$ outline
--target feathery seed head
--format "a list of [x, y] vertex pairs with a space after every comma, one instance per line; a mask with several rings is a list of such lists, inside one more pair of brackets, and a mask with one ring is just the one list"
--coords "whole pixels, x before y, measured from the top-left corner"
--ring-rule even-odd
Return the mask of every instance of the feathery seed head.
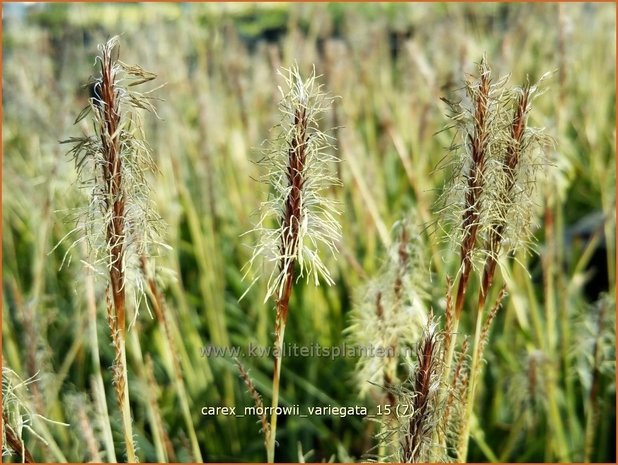
[[[135, 91], [134, 87], [154, 79], [155, 75], [144, 70], [138, 66], [130, 66], [117, 59], [118, 37], [114, 37], [98, 47], [100, 53], [95, 62], [99, 69], [99, 74], [92, 83], [92, 92], [89, 104], [76, 119], [76, 124], [91, 114], [94, 134], [70, 138], [62, 142], [72, 144], [69, 154], [73, 157], [81, 183], [81, 187], [90, 191], [90, 202], [80, 216], [75, 231], [83, 233], [77, 242], [84, 240], [88, 243], [93, 262], [92, 267], [110, 274], [115, 296], [124, 291], [126, 281], [131, 282], [135, 290], [134, 297], [138, 300], [142, 294], [139, 267], [139, 257], [151, 255], [162, 244], [158, 231], [161, 221], [154, 208], [147, 180], [148, 172], [157, 171], [144, 138], [139, 111], [144, 110], [156, 113], [151, 103], [153, 90], [143, 93]], [[117, 315], [123, 321], [123, 315]]]
[[340, 237], [340, 226], [336, 218], [338, 214], [334, 201], [323, 196], [323, 190], [340, 183], [331, 171], [331, 164], [339, 161], [332, 153], [331, 137], [320, 130], [318, 121], [333, 99], [322, 92], [314, 70], [311, 76], [303, 81], [298, 67], [294, 66], [280, 74], [285, 78], [288, 91], [280, 90], [283, 97], [279, 107], [284, 116], [279, 126], [279, 137], [271, 142], [261, 162], [266, 166], [267, 172], [263, 179], [272, 187], [269, 198], [260, 205], [261, 216], [254, 230], [259, 238], [246, 269], [245, 276], [260, 258], [264, 260], [269, 276], [265, 301], [272, 296], [278, 300], [283, 295], [285, 286], [297, 263], [299, 272], [297, 279], [304, 277], [318, 285], [321, 277], [328, 285], [333, 283], [330, 273], [320, 257], [321, 249], [327, 250], [335, 256], [336, 244]]
[[36, 438], [47, 446], [47, 441], [38, 433], [41, 429], [41, 420], [65, 426], [69, 426], [63, 423], [53, 422], [47, 418], [35, 412], [31, 407], [31, 395], [29, 391], [29, 385], [36, 382], [36, 378], [32, 377], [25, 380], [21, 379], [18, 374], [9, 368], [2, 366], [2, 457], [8, 456], [20, 458], [22, 462], [34, 462], [23, 439], [24, 433], [28, 432], [30, 436]]
[[520, 248], [529, 248], [537, 203], [537, 175], [545, 163], [543, 152], [550, 140], [541, 129], [529, 127], [527, 121], [532, 101], [539, 93], [539, 85], [526, 85], [522, 87], [507, 87], [508, 75], [492, 83], [490, 69], [484, 59], [479, 66], [479, 77], [465, 84], [466, 96], [456, 102], [445, 100], [451, 111], [449, 118], [457, 131], [450, 149], [453, 156], [450, 163], [454, 173], [443, 193], [441, 213], [443, 217], [439, 224], [450, 240], [461, 249], [462, 271], [470, 267], [479, 267], [489, 255], [497, 259], [500, 253], [508, 253]]
[[[368, 350], [362, 352], [357, 365], [356, 376], [359, 381], [360, 395], [364, 396], [372, 386], [384, 386], [396, 382], [396, 368], [402, 360], [405, 349], [417, 343], [428, 321], [427, 311], [425, 305], [427, 278], [423, 270], [422, 246], [418, 232], [412, 221], [406, 218], [396, 223], [393, 228], [394, 240], [388, 251], [387, 259], [376, 277], [372, 279], [360, 289], [358, 301], [352, 312], [352, 321], [347, 331], [353, 344]], [[389, 357], [380, 357], [373, 355], [371, 349], [379, 347], [389, 351]]]
[[447, 461], [446, 451], [435, 440], [435, 431], [442, 427], [441, 420], [444, 409], [445, 396], [441, 385], [443, 366], [441, 358], [442, 333], [439, 329], [438, 322], [434, 319], [429, 319], [422, 336], [416, 347], [416, 356], [410, 367], [410, 376], [397, 391], [398, 402], [403, 408], [398, 419], [398, 432], [391, 436], [397, 439], [398, 443], [396, 461], [406, 463]]

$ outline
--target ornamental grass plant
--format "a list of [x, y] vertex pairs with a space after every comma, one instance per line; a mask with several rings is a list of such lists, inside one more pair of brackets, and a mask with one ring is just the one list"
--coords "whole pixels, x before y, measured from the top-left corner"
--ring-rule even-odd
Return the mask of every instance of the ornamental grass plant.
[[[615, 462], [615, 8], [614, 4], [341, 4], [7, 4], [3, 4], [3, 132], [2, 257], [3, 461], [119, 462], [130, 458], [146, 462], [320, 461]], [[344, 356], [274, 356], [275, 345], [348, 350]], [[256, 405], [273, 406], [299, 409], [299, 414], [279, 414], [271, 434], [271, 415], [249, 414]], [[398, 349], [379, 358], [358, 351], [366, 346]]]

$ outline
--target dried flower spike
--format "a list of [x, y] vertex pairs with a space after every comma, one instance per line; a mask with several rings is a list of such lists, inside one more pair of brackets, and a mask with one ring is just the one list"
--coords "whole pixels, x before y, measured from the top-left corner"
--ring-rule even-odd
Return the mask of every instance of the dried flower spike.
[[[538, 86], [526, 85], [522, 88], [507, 88], [508, 75], [492, 84], [489, 67], [483, 58], [479, 66], [479, 78], [466, 84], [467, 98], [457, 103], [447, 101], [452, 111], [451, 121], [458, 130], [459, 143], [454, 143], [451, 149], [454, 155], [455, 175], [444, 196], [446, 202], [444, 212], [451, 215], [451, 227], [448, 233], [460, 250], [460, 268], [455, 296], [454, 315], [448, 315], [449, 328], [453, 333], [457, 332], [471, 276], [478, 270], [481, 283], [475, 309], [476, 324], [463, 430], [457, 447], [458, 461], [466, 460], [474, 397], [480, 372], [480, 365], [491, 322], [497, 311], [497, 304], [483, 325], [484, 308], [501, 258], [519, 249], [529, 247], [534, 214], [536, 175], [543, 163], [542, 150], [548, 141], [541, 130], [529, 127], [526, 119], [533, 98], [538, 92]], [[452, 362], [456, 338], [450, 336], [445, 359], [448, 374]], [[498, 301], [505, 295], [501, 293]]]
[[[285, 79], [289, 92], [280, 89], [283, 98], [279, 107], [284, 116], [280, 126], [280, 136], [272, 142], [260, 163], [268, 168], [263, 180], [271, 185], [272, 191], [268, 199], [260, 207], [261, 216], [254, 230], [260, 236], [247, 267], [253, 267], [261, 257], [270, 269], [265, 302], [272, 296], [276, 299], [281, 299], [294, 279], [294, 266], [298, 264], [298, 279], [305, 276], [318, 286], [320, 277], [328, 284], [334, 283], [320, 256], [320, 247], [335, 255], [337, 242], [341, 236], [340, 227], [336, 217], [339, 213], [333, 201], [321, 193], [339, 182], [332, 172], [332, 164], [339, 161], [330, 151], [335, 149], [330, 142], [331, 137], [321, 131], [318, 125], [319, 119], [333, 99], [323, 94], [314, 71], [307, 80], [303, 80], [296, 66], [281, 74]], [[275, 221], [275, 227], [268, 227], [271, 220]]]
[[445, 461], [446, 453], [435, 440], [437, 430], [441, 427], [440, 423], [444, 408], [444, 398], [441, 387], [443, 365], [441, 359], [441, 346], [443, 334], [439, 331], [437, 320], [430, 319], [426, 327], [423, 337], [418, 343], [416, 351], [416, 359], [409, 379], [402, 388], [401, 401], [406, 413], [401, 419], [401, 435], [398, 461], [405, 463], [415, 463]]
[[[269, 168], [264, 180], [271, 185], [273, 192], [261, 206], [261, 217], [254, 231], [258, 232], [260, 239], [246, 268], [251, 268], [258, 258], [264, 258], [272, 267], [269, 276], [265, 302], [272, 296], [276, 302], [275, 331], [275, 360], [273, 378], [272, 416], [266, 432], [267, 461], [272, 463], [274, 458], [281, 363], [281, 355], [290, 298], [297, 267], [299, 272], [296, 280], [304, 276], [318, 284], [320, 275], [329, 285], [333, 282], [329, 272], [319, 256], [319, 249], [324, 248], [335, 254], [336, 250], [335, 243], [340, 239], [340, 226], [335, 217], [338, 213], [332, 201], [322, 196], [322, 191], [339, 182], [330, 172], [330, 164], [339, 160], [327, 152], [331, 147], [328, 136], [318, 128], [318, 120], [332, 99], [326, 97], [322, 92], [314, 71], [306, 81], [301, 78], [298, 68], [294, 66], [283, 76], [289, 89], [287, 93], [280, 89], [283, 99], [279, 107], [284, 116], [280, 125], [281, 135], [273, 143], [262, 161]], [[277, 226], [271, 229], [267, 223], [273, 219]]]
[[490, 215], [489, 227], [484, 232], [484, 251], [486, 255], [479, 297], [479, 307], [483, 307], [494, 276], [496, 266], [500, 257], [516, 250], [529, 247], [535, 207], [535, 191], [538, 172], [543, 165], [542, 148], [552, 141], [539, 129], [528, 127], [527, 118], [532, 101], [539, 91], [538, 84], [533, 86], [528, 83], [524, 87], [511, 90], [508, 96], [507, 106], [513, 106], [513, 113], [506, 111], [497, 139], [502, 147], [502, 152], [492, 173], [492, 183], [488, 200]]
[[114, 370], [114, 383], [122, 416], [128, 462], [137, 461], [133, 440], [127, 378], [126, 348], [127, 282], [135, 278], [134, 289], [143, 289], [138, 269], [140, 257], [147, 256], [150, 246], [160, 244], [154, 227], [159, 219], [152, 207], [145, 177], [148, 170], [154, 167], [147, 145], [144, 141], [138, 111], [143, 109], [155, 112], [147, 93], [140, 93], [128, 88], [153, 80], [154, 75], [137, 66], [129, 66], [118, 60], [118, 37], [114, 37], [99, 47], [100, 54], [97, 58], [101, 74], [93, 81], [90, 104], [78, 115], [77, 123], [91, 113], [95, 135], [72, 138], [63, 142], [74, 144], [69, 153], [73, 156], [77, 170], [84, 186], [91, 189], [91, 200], [83, 224], [77, 227], [84, 233], [80, 240], [86, 240], [94, 257], [93, 267], [103, 264], [108, 275], [107, 302], [108, 319], [115, 353]]
[[[360, 348], [363, 355], [359, 359], [356, 370], [360, 395], [364, 396], [373, 385], [384, 388], [389, 404], [393, 404], [391, 388], [399, 383], [398, 368], [408, 347], [417, 343], [427, 323], [427, 313], [424, 303], [426, 295], [427, 277], [423, 270], [422, 246], [417, 229], [411, 220], [406, 218], [396, 223], [393, 228], [393, 243], [389, 249], [387, 259], [375, 278], [366, 283], [360, 290], [358, 301], [352, 312], [351, 324], [347, 330], [351, 342]], [[386, 350], [387, 357], [378, 357], [371, 355], [371, 347], [379, 347]]]
[[451, 109], [451, 120], [458, 131], [459, 143], [454, 143], [451, 149], [453, 155], [454, 175], [449, 189], [445, 191], [444, 198], [445, 204], [444, 213], [451, 216], [447, 219], [453, 224], [450, 233], [451, 238], [460, 248], [460, 274], [455, 302], [455, 318], [459, 319], [472, 270], [476, 267], [477, 243], [487, 221], [488, 209], [486, 198], [492, 161], [495, 157], [495, 151], [499, 149], [495, 139], [498, 122], [497, 113], [501, 108], [500, 103], [506, 78], [492, 84], [491, 70], [483, 59], [478, 67], [479, 77], [477, 81], [467, 82], [465, 88], [468, 101], [454, 102], [444, 99]]

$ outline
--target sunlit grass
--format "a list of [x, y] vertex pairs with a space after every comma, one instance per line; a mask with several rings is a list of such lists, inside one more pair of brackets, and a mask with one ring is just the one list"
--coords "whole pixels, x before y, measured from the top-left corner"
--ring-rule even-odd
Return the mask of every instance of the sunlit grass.
[[[61, 140], [91, 131], [89, 123], [72, 124], [89, 97], [84, 85], [92, 73], [97, 44], [121, 33], [121, 59], [154, 72], [165, 86], [157, 92], [157, 117], [144, 118], [144, 129], [157, 170], [147, 176], [153, 201], [165, 227], [161, 233], [170, 250], [162, 248], [149, 266], [165, 304], [166, 323], [145, 309], [155, 303], [145, 298], [136, 324], [127, 333], [127, 366], [136, 450], [140, 461], [177, 460], [232, 461], [265, 461], [259, 418], [204, 417], [202, 406], [251, 406], [254, 402], [232, 359], [201, 357], [202, 346], [271, 346], [275, 311], [264, 303], [267, 281], [257, 281], [242, 300], [251, 280], [242, 281], [243, 269], [260, 237], [252, 229], [270, 189], [258, 181], [268, 173], [260, 161], [264, 141], [277, 137], [279, 87], [285, 85], [277, 70], [297, 63], [305, 76], [315, 64], [318, 81], [335, 100], [320, 122], [341, 161], [332, 167], [340, 181], [324, 194], [338, 202], [342, 235], [336, 256], [321, 256], [334, 284], [317, 288], [301, 280], [295, 283], [285, 341], [302, 345], [336, 346], [346, 341], [354, 296], [386, 268], [394, 237], [390, 226], [414, 211], [415, 247], [422, 248], [427, 308], [443, 318], [448, 276], [456, 277], [460, 256], [434, 229], [441, 190], [451, 171], [439, 168], [453, 137], [441, 98], [460, 88], [485, 53], [496, 77], [511, 73], [513, 83], [535, 82], [547, 71], [551, 71], [529, 121], [554, 139], [543, 174], [537, 226], [531, 230], [535, 255], [520, 253], [505, 263], [488, 301], [494, 301], [503, 283], [508, 292], [490, 333], [478, 386], [468, 459], [472, 461], [614, 461], [615, 411], [614, 359], [615, 199], [615, 5], [307, 4], [264, 8], [203, 5], [122, 6], [77, 4], [55, 8], [33, 6], [23, 23], [5, 15], [3, 37], [3, 367], [30, 383], [18, 392], [29, 417], [46, 418], [21, 435], [36, 461], [114, 460], [124, 458], [121, 418], [112, 386], [113, 349], [106, 326], [104, 285], [88, 273], [86, 251], [76, 246], [60, 266], [74, 238], [60, 240], [76, 226], [74, 211], [88, 202]], [[279, 419], [277, 460], [359, 460], [377, 453], [379, 426], [366, 418], [315, 417]], [[298, 358], [283, 361], [279, 405], [365, 405], [374, 411], [382, 396], [358, 399], [357, 358]], [[271, 405], [273, 357], [241, 359], [265, 405]], [[464, 311], [458, 332], [474, 334], [474, 318]], [[477, 295], [479, 283], [471, 279], [471, 295]], [[597, 303], [599, 288], [610, 295]], [[14, 415], [8, 419], [14, 429], [19, 423]], [[578, 222], [590, 213], [587, 226]]]

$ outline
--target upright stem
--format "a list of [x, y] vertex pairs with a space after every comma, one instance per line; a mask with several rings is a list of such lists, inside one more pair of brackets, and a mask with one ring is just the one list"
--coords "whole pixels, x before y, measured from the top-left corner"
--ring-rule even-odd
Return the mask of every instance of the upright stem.
[[292, 287], [293, 277], [293, 267], [289, 267], [286, 279], [283, 296], [277, 301], [276, 310], [275, 335], [275, 359], [274, 361], [272, 409], [270, 423], [270, 428], [267, 434], [267, 457], [268, 463], [274, 463], [276, 438], [277, 418], [277, 412], [279, 396], [280, 377], [284, 337], [290, 296]]
[[282, 230], [280, 248], [281, 258], [279, 264], [280, 271], [283, 275], [283, 286], [276, 303], [275, 338], [275, 357], [273, 379], [273, 393], [271, 418], [267, 444], [267, 457], [269, 463], [273, 463], [275, 448], [279, 390], [283, 343], [288, 311], [294, 276], [294, 268], [299, 245], [299, 231], [302, 220], [302, 196], [304, 184], [305, 166], [307, 154], [307, 146], [309, 122], [306, 107], [299, 105], [294, 112], [294, 128], [293, 135], [289, 143], [287, 168], [285, 173], [290, 190], [285, 200], [282, 222]]
[[111, 298], [108, 307], [109, 318], [116, 355], [114, 380], [122, 417], [126, 445], [127, 461], [137, 462], [133, 441], [127, 372], [126, 349], [126, 301], [124, 263], [125, 253], [125, 213], [126, 201], [123, 183], [123, 164], [120, 135], [121, 117], [116, 79], [116, 68], [112, 57], [113, 45], [109, 44], [104, 47], [101, 62], [101, 78], [95, 91], [100, 99], [98, 110], [100, 117], [100, 133], [104, 162], [101, 166], [105, 192], [106, 211], [110, 213], [106, 226], [106, 241], [110, 258], [110, 267], [109, 271]]
[[[473, 412], [476, 389], [481, 371], [480, 363], [483, 351], [482, 343], [483, 321], [483, 315], [487, 297], [492, 285], [501, 248], [504, 230], [506, 225], [505, 221], [506, 211], [504, 211], [501, 219], [490, 225], [489, 236], [484, 247], [488, 254], [485, 263], [478, 297], [475, 333], [474, 337], [470, 377], [471, 377], [468, 391], [463, 433], [460, 438], [460, 444], [458, 448], [458, 461], [466, 462], [467, 457], [470, 429]], [[512, 201], [512, 191], [515, 185], [515, 171], [521, 160], [521, 149], [526, 123], [526, 114], [528, 110], [530, 91], [530, 87], [526, 86], [517, 103], [510, 131], [511, 138], [502, 163], [503, 172], [506, 182], [503, 194], [503, 205], [509, 205]]]
[[[459, 325], [462, 313], [469, 281], [472, 274], [473, 262], [473, 253], [476, 248], [480, 213], [482, 209], [482, 194], [485, 182], [485, 175], [488, 154], [487, 150], [489, 138], [489, 107], [491, 95], [491, 78], [489, 68], [482, 62], [480, 69], [480, 76], [477, 93], [474, 98], [474, 121], [472, 133], [468, 134], [467, 140], [471, 153], [472, 163], [465, 175], [466, 182], [465, 201], [465, 207], [462, 218], [461, 228], [463, 235], [460, 250], [461, 272], [457, 286], [454, 308], [447, 310], [451, 313], [452, 323], [451, 334], [447, 334], [447, 344], [444, 364], [445, 368], [442, 381], [445, 385], [450, 375]], [[447, 437], [443, 434], [440, 442], [444, 445]]]
[[[104, 396], [105, 390], [101, 370], [101, 366], [97, 330], [97, 307], [92, 273], [90, 269], [86, 267], [85, 272], [85, 287], [89, 317], [89, 336], [94, 373], [92, 382], [96, 383], [99, 390]], [[108, 462], [116, 462], [116, 457], [107, 404], [105, 401], [98, 403], [97, 407], [98, 413], [102, 418], [101, 424], [105, 447], [107, 455]]]
[[[137, 461], [133, 440], [126, 348], [127, 315], [126, 290], [126, 268], [127, 257], [132, 251], [133, 245], [146, 248], [150, 235], [142, 231], [151, 221], [149, 210], [150, 206], [144, 197], [148, 192], [142, 177], [144, 165], [151, 163], [147, 147], [138, 140], [141, 132], [132, 118], [129, 108], [154, 110], [144, 95], [132, 92], [124, 83], [128, 80], [132, 81], [128, 86], [138, 85], [152, 80], [155, 76], [138, 66], [127, 66], [117, 59], [118, 37], [113, 37], [100, 47], [97, 62], [100, 66], [100, 76], [91, 84], [89, 107], [83, 110], [76, 121], [80, 121], [91, 111], [96, 135], [72, 138], [64, 142], [74, 144], [70, 152], [74, 157], [75, 165], [81, 180], [92, 188], [87, 220], [81, 227], [87, 235], [104, 236], [104, 244], [96, 247], [96, 260], [105, 262], [108, 279], [106, 294], [106, 309], [115, 356], [113, 367], [113, 384], [122, 418], [127, 459], [131, 463]], [[95, 391], [99, 397], [98, 408], [106, 417], [105, 398], [99, 369], [96, 373]], [[91, 283], [89, 280], [89, 304], [93, 322], [91, 330], [95, 336], [91, 342], [96, 348], [96, 310]], [[114, 452], [111, 443], [111, 431], [104, 426], [109, 459], [114, 461]], [[94, 175], [83, 176], [83, 170], [94, 168]], [[93, 349], [93, 360], [98, 367], [98, 351]]]
[[[442, 354], [442, 362], [444, 366], [442, 373], [441, 385], [446, 387], [449, 383], [449, 379], [451, 372], [451, 367], [459, 324], [459, 319], [455, 319], [452, 297], [452, 291], [453, 283], [450, 277], [447, 276], [446, 304], [445, 313], [445, 324]], [[442, 418], [442, 428], [437, 428], [435, 433], [436, 443], [439, 443], [442, 450], [447, 450], [447, 438], [446, 431], [449, 420], [448, 405], [446, 411]], [[457, 374], [455, 374], [453, 383], [455, 383], [457, 378]]]
[[[269, 425], [262, 417], [263, 427], [267, 426], [265, 439], [268, 462], [273, 463], [275, 458], [276, 430], [284, 336], [297, 260], [299, 277], [307, 272], [317, 279], [320, 274], [331, 284], [332, 280], [314, 247], [322, 244], [334, 252], [336, 242], [340, 237], [340, 227], [332, 215], [336, 210], [327, 199], [322, 198], [318, 193], [324, 188], [336, 184], [336, 180], [327, 172], [326, 163], [338, 159], [324, 156], [328, 145], [325, 138], [319, 130], [317, 115], [323, 111], [323, 95], [315, 81], [315, 73], [307, 81], [303, 81], [297, 67], [292, 67], [286, 80], [291, 92], [284, 96], [280, 107], [284, 115], [281, 125], [282, 135], [272, 146], [273, 150], [264, 159], [270, 167], [267, 177], [276, 194], [262, 204], [263, 212], [259, 228], [266, 231], [259, 246], [255, 247], [250, 263], [264, 252], [276, 255], [277, 266], [271, 271], [266, 300], [272, 296], [275, 300], [275, 331], [271, 418]], [[263, 225], [271, 218], [276, 219], [276, 229], [265, 229]]]
[[121, 349], [122, 371], [124, 388], [122, 395], [121, 406], [123, 426], [126, 446], [127, 461], [130, 463], [134, 463], [138, 462], [135, 451], [132, 434], [132, 423], [129, 399], [129, 394], [127, 374], [126, 349], [126, 343], [124, 335], [122, 337]]
[[593, 356], [592, 379], [586, 412], [585, 431], [585, 437], [584, 460], [587, 462], [591, 462], [593, 458], [594, 448], [596, 433], [600, 412], [599, 392], [601, 388], [600, 384], [601, 380], [601, 372], [600, 367], [602, 359], [601, 345], [600, 340], [603, 328], [605, 311], [607, 307], [604, 301], [599, 310], [597, 322], [597, 336], [594, 343]]
[[457, 461], [463, 463], [467, 461], [467, 458], [471, 421], [473, 413], [474, 401], [478, 379], [477, 375], [480, 371], [479, 364], [481, 353], [479, 349], [483, 324], [483, 307], [479, 306], [477, 311], [476, 320], [476, 324], [472, 349], [472, 359], [470, 371], [470, 380], [467, 399], [465, 406], [466, 409], [463, 423], [463, 431], [459, 440], [459, 445], [457, 453]]
[[[270, 429], [268, 433], [267, 452], [267, 457], [268, 463], [274, 463], [277, 422], [277, 411], [279, 395], [280, 376], [281, 366], [281, 354], [277, 353], [275, 357], [275, 364], [273, 378], [273, 388], [272, 407], [270, 423]], [[285, 329], [285, 325], [283, 324], [280, 329], [280, 336], [276, 338], [275, 346], [275, 350], [280, 352], [283, 345], [283, 338]]]

